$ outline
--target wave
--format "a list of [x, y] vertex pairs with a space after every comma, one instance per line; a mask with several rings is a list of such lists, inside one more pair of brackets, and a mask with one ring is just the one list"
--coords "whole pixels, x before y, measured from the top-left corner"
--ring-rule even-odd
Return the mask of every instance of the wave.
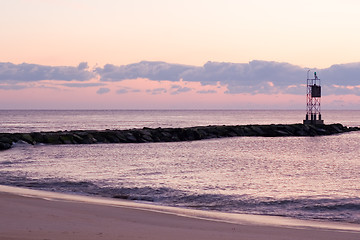
[[349, 198], [351, 199], [345, 199], [329, 201], [326, 201], [326, 203], [320, 203], [313, 205], [303, 207], [304, 210], [311, 211], [316, 211], [320, 212], [325, 211], [334, 211], [332, 212], [338, 211], [349, 210], [360, 211], [360, 204], [359, 199]]
[[10, 161], [0, 161], [0, 165], [10, 165], [14, 163]]
[[110, 187], [103, 184], [84, 181], [72, 181], [60, 179], [33, 179], [26, 176], [16, 176], [2, 172], [0, 179], [0, 184], [52, 191], [82, 194], [140, 201], [146, 201], [164, 205], [207, 210], [212, 210], [224, 212], [243, 213], [292, 217], [302, 219], [315, 219], [356, 223], [360, 224], [360, 198], [356, 197], [348, 198], [330, 198], [306, 197], [287, 199], [259, 198], [255, 198], [248, 195], [197, 194], [192, 192], [163, 187], [158, 188], [149, 186], [143, 187], [130, 187], [126, 186], [114, 187]]

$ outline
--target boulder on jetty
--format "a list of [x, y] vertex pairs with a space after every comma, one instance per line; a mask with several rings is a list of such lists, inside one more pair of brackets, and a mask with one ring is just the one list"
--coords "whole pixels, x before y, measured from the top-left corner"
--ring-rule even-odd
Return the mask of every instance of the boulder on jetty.
[[45, 132], [19, 133], [0, 133], [0, 150], [5, 150], [10, 148], [15, 142], [25, 142], [32, 145], [41, 143], [46, 144], [84, 144], [107, 143], [135, 143], [158, 142], [167, 142], [190, 141], [215, 138], [250, 136], [275, 137], [304, 136], [317, 136], [337, 134], [353, 131], [359, 131], [359, 127], [347, 127], [340, 124], [320, 125], [292, 124], [272, 124], [270, 125], [261, 125], [209, 126], [203, 126], [180, 128], [149, 128], [122, 130], [81, 130], [67, 131]]

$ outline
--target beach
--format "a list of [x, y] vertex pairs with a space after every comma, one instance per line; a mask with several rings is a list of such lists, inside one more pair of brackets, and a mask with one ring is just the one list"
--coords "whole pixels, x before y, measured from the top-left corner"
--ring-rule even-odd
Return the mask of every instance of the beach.
[[296, 220], [288, 218], [234, 214], [227, 214], [160, 206], [130, 201], [56, 193], [14, 187], [0, 186], [0, 239], [118, 239], [254, 239], [336, 239], [360, 239], [360, 226], [356, 224], [336, 223]]
[[[334, 135], [311, 137], [259, 137], [251, 136], [207, 139], [200, 141], [168, 142], [73, 144], [29, 144], [25, 141], [16, 141], [10, 150], [0, 151], [0, 239], [214, 239], [360, 239], [360, 216], [359, 179], [360, 131]], [[121, 129], [176, 128], [214, 125], [255, 124], [279, 124], [278, 115], [283, 116], [281, 124], [292, 124], [303, 117], [302, 111], [172, 111], [0, 111], [3, 120], [0, 125], [5, 133], [22, 133], [60, 131], [79, 129]], [[326, 123], [337, 123], [340, 117], [347, 119], [346, 126], [360, 126], [360, 111], [328, 111]]]

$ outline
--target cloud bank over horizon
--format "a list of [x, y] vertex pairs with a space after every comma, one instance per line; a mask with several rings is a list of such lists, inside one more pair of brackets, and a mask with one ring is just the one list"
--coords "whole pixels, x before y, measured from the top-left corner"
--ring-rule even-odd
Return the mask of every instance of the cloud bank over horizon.
[[[129, 79], [145, 78], [158, 81], [163, 80], [174, 81], [199, 82], [203, 85], [215, 85], [217, 84], [226, 85], [228, 89], [227, 93], [234, 94], [242, 93], [259, 94], [304, 94], [304, 86], [308, 69], [287, 63], [254, 60], [248, 63], [208, 62], [201, 67], [168, 63], [164, 62], [156, 62], [144, 61], [132, 64], [119, 66], [108, 64], [101, 68], [99, 67], [94, 70], [100, 77], [100, 81], [105, 82], [114, 82]], [[360, 95], [360, 63], [343, 64], [333, 65], [331, 67], [323, 69], [311, 69], [318, 72], [318, 76], [323, 79], [324, 94], [328, 95], [332, 94], [336, 95], [351, 94]]]
[[34, 64], [23, 63], [21, 64], [15, 64], [7, 62], [5, 63], [0, 63], [0, 83], [9, 82], [31, 82], [45, 80], [54, 80], [71, 81], [75, 80], [80, 81], [85, 81], [89, 80], [95, 76], [93, 72], [88, 70], [88, 64], [85, 62], [81, 62], [77, 67], [69, 66], [49, 66]]
[[[107, 64], [102, 67], [89, 68], [87, 62], [82, 62], [77, 66], [49, 66], [24, 63], [20, 64], [6, 63], [0, 63], [0, 89], [6, 90], [23, 89], [32, 86], [31, 83], [44, 81], [59, 82], [59, 86], [75, 88], [101, 87], [96, 93], [103, 95], [111, 91], [106, 87], [106, 83], [120, 82], [127, 80], [148, 79], [154, 81], [167, 81], [175, 83], [168, 89], [148, 89], [147, 93], [156, 95], [166, 93], [175, 95], [192, 91], [192, 88], [178, 85], [179, 82], [196, 82], [204, 86], [226, 86], [228, 94], [287, 94], [304, 95], [307, 69], [287, 63], [255, 60], [248, 63], [208, 62], [201, 66], [195, 66], [154, 61], [144, 61], [137, 63], [117, 66], [112, 64]], [[322, 79], [323, 95], [360, 95], [360, 63], [336, 64], [324, 69], [311, 69], [318, 72], [318, 77]], [[214, 93], [214, 90], [199, 90], [195, 93], [203, 94]], [[114, 90], [119, 94], [128, 93], [122, 89]], [[140, 92], [134, 89], [130, 92]]]

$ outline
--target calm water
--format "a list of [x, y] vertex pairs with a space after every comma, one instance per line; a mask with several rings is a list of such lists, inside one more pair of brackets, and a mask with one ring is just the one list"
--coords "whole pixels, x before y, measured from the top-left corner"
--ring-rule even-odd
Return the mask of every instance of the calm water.
[[[249, 111], [233, 111], [229, 110], [223, 111], [219, 110], [215, 111], [208, 111], [204, 110], [200, 111], [192, 110], [188, 111], [164, 110], [153, 111], [145, 110], [146, 111], [136, 110], [130, 111], [126, 110], [86, 111], [88, 110], [76, 111], [72, 110], [66, 111], [54, 111], [50, 110], [46, 111], [16, 110], [0, 110], [0, 132], [21, 132], [44, 131], [70, 130], [111, 129], [124, 129], [148, 127], [152, 128], [163, 127], [184, 127], [195, 126], [218, 125], [265, 124], [301, 123], [305, 116], [305, 111]], [[334, 123], [341, 123], [347, 126], [360, 126], [360, 111], [322, 111], [323, 118], [327, 124]]]
[[[56, 191], [124, 198], [151, 202], [158, 204], [228, 212], [249, 213], [286, 216], [304, 219], [315, 219], [360, 223], [360, 131], [333, 136], [313, 137], [281, 137], [275, 138], [253, 137], [241, 137], [174, 143], [70, 145], [50, 146], [40, 145], [34, 146], [18, 144], [14, 148], [0, 153], [0, 184], [19, 186]], [[0, 132], [19, 132], [80, 129], [119, 129], [149, 127], [177, 127], [207, 125], [290, 123], [302, 122], [304, 111], [0, 111]], [[360, 111], [329, 111], [322, 113], [326, 123], [340, 122], [348, 126], [360, 126]]]

